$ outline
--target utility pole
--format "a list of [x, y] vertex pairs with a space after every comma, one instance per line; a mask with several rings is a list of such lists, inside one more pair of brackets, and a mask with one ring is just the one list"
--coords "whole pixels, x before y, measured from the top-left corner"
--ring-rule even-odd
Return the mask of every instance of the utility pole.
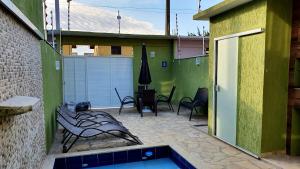
[[166, 19], [165, 17], [166, 21], [164, 22], [166, 22], [165, 25], [165, 34], [166, 36], [170, 36], [170, 0], [166, 0], [166, 17], [165, 15]]
[[203, 53], [201, 54], [205, 55], [205, 34], [204, 36], [205, 32], [205, 26], [203, 26], [203, 34], [202, 32], [203, 42], [202, 43], [203, 47], [202, 45], [203, 51], [202, 50]]
[[198, 12], [202, 11], [201, 10], [201, 0], [199, 0], [198, 5]]
[[53, 19], [53, 12], [51, 9], [50, 13], [51, 17], [51, 28], [52, 42], [52, 47], [55, 48], [54, 39], [54, 32]]
[[55, 12], [56, 26], [56, 30], [60, 30], [60, 11], [59, 0], [55, 0]]
[[43, 0], [44, 10], [44, 33], [45, 39], [46, 41], [48, 37], [46, 36], [48, 36], [47, 33], [47, 27], [48, 23], [47, 20], [48, 16], [47, 13], [47, 9], [46, 0]]
[[67, 0], [68, 4], [68, 30], [70, 30], [70, 2], [73, 0]]
[[120, 31], [121, 17], [118, 9], [118, 14], [117, 19], [118, 21], [119, 31], [118, 31], [120, 35]]

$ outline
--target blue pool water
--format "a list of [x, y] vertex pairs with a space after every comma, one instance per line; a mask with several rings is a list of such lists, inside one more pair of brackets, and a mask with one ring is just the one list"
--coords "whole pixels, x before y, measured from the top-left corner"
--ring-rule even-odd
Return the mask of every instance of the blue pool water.
[[98, 167], [88, 168], [89, 169], [180, 169], [171, 159], [167, 158], [162, 158], [160, 159], [152, 160], [135, 162], [127, 163], [112, 165]]

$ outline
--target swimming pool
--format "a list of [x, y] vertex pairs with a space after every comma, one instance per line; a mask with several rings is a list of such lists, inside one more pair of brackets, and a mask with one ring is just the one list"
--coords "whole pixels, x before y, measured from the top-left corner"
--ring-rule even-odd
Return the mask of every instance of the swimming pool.
[[52, 169], [152, 169], [156, 168], [163, 169], [196, 169], [195, 167], [169, 146], [159, 146], [157, 147], [151, 147], [121, 151], [105, 153], [80, 156], [69, 157], [63, 158], [59, 158], [55, 159], [54, 168]]

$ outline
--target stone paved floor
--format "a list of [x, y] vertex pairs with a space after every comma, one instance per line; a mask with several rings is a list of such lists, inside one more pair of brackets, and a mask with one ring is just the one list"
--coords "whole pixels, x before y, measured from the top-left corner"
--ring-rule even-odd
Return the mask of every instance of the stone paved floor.
[[[191, 121], [188, 121], [188, 113], [184, 112], [179, 116], [163, 107], [164, 110], [160, 110], [156, 118], [152, 113], [146, 113], [142, 119], [134, 109], [125, 109], [121, 115], [116, 114], [117, 109], [106, 110], [109, 112], [120, 121], [135, 135], [137, 135], [144, 144], [143, 146], [169, 145], [177, 151], [198, 168], [209, 169], [263, 169], [280, 168], [265, 160], [258, 160], [226, 144], [211, 136], [207, 135], [207, 127], [196, 127], [193, 125], [206, 124], [207, 120], [204, 118], [195, 118]], [[82, 140], [72, 148], [70, 152], [104, 149], [108, 150], [113, 147], [122, 147], [126, 146], [127, 150], [129, 143], [105, 136], [100, 138], [86, 140]], [[61, 145], [58, 140], [61, 136], [61, 132], [58, 132], [56, 140], [50, 154], [56, 154], [61, 152]], [[113, 142], [108, 144], [109, 140]]]

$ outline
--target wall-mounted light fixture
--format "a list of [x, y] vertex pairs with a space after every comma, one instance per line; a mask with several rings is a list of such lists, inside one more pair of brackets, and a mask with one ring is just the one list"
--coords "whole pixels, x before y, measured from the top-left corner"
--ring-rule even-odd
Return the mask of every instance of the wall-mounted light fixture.
[[151, 51], [150, 54], [150, 58], [154, 58], [156, 53], [154, 52], [156, 51]]
[[55, 64], [56, 70], [60, 70], [60, 61], [55, 61]]
[[196, 57], [195, 59], [195, 63], [196, 65], [200, 65], [201, 63], [200, 57]]

